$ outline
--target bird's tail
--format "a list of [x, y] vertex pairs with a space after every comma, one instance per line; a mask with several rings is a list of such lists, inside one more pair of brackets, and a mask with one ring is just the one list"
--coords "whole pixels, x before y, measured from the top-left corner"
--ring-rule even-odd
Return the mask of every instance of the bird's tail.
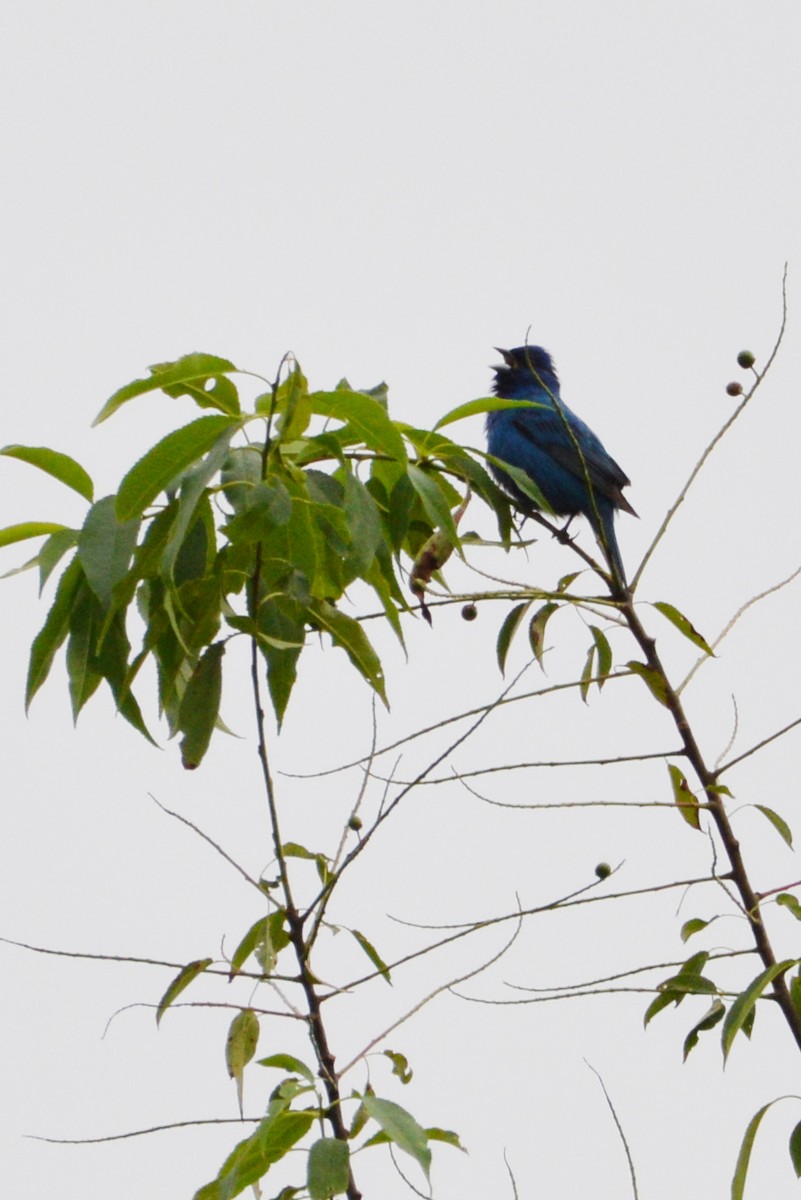
[[623, 587], [627, 588], [627, 580], [617, 540], [614, 524], [615, 508], [611, 505], [605, 505], [600, 509], [601, 529], [595, 532], [612, 573]]

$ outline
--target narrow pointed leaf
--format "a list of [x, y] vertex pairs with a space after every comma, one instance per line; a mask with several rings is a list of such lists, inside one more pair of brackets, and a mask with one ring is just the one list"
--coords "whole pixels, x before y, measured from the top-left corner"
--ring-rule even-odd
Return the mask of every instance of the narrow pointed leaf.
[[754, 805], [767, 819], [773, 826], [788, 846], [792, 848], [793, 842], [793, 836], [791, 828], [783, 818], [770, 807], [760, 804]]
[[498, 397], [482, 397], [462, 404], [446, 413], [434, 426], [434, 430], [438, 430], [450, 424], [468, 417], [492, 411], [498, 411], [511, 408], [521, 408], [544, 407], [544, 405], [535, 402], [499, 399]]
[[768, 985], [777, 977], [795, 965], [796, 960], [786, 960], [773, 964], [758, 975], [752, 982], [733, 1002], [728, 1012], [722, 1031], [722, 1045], [724, 1060], [728, 1057], [734, 1039], [741, 1030], [746, 1031], [746, 1024], [750, 1018], [752, 1022], [756, 1004]]
[[739, 1151], [731, 1186], [731, 1200], [744, 1200], [746, 1178], [755, 1139], [762, 1120], [767, 1112], [775, 1101], [771, 1101], [759, 1109], [750, 1120], [745, 1132]]
[[366, 937], [359, 930], [353, 929], [350, 931], [366, 955], [388, 983], [391, 983], [391, 977], [389, 967]]
[[794, 1128], [790, 1136], [789, 1143], [789, 1149], [792, 1165], [797, 1177], [801, 1177], [801, 1121]]
[[67, 527], [61, 524], [48, 522], [24, 522], [0, 529], [0, 547], [13, 544], [17, 542], [43, 536], [55, 534], [67, 530]]
[[702, 1032], [710, 1030], [722, 1020], [725, 1012], [725, 1006], [720, 999], [716, 998], [701, 1020], [696, 1023], [685, 1038], [683, 1049], [683, 1058], [685, 1062], [689, 1054], [696, 1045]]
[[780, 893], [776, 898], [776, 904], [786, 908], [797, 920], [801, 920], [801, 904], [796, 896], [790, 893]]
[[219, 642], [209, 646], [201, 656], [187, 684], [178, 713], [177, 727], [184, 735], [181, 742], [182, 763], [186, 769], [194, 769], [199, 765], [207, 750], [218, 717], [222, 685], [222, 657], [225, 652], [225, 643]]
[[544, 605], [534, 614], [529, 625], [529, 641], [535, 657], [541, 668], [543, 667], [543, 652], [545, 628], [550, 618], [558, 609], [559, 605], [553, 602], [549, 602]]
[[612, 651], [608, 640], [602, 630], [591, 624], [590, 629], [594, 640], [598, 658], [597, 674], [599, 678], [598, 683], [599, 690], [610, 673], [612, 665]]
[[684, 775], [678, 767], [672, 764], [668, 764], [668, 768], [675, 802], [682, 817], [693, 829], [700, 831], [701, 827], [700, 818], [700, 807], [698, 799], [690, 789]]
[[207, 970], [213, 961], [212, 957], [191, 962], [184, 966], [166, 990], [159, 1003], [156, 1014], [156, 1022], [158, 1026], [167, 1009], [174, 1001], [189, 985], [194, 979]]
[[311, 1084], [315, 1085], [315, 1076], [311, 1069], [301, 1060], [289, 1054], [279, 1053], [257, 1060], [257, 1065], [278, 1069], [300, 1075]]
[[685, 922], [681, 928], [680, 934], [682, 942], [687, 942], [691, 936], [707, 927], [710, 921], [699, 918], [694, 918]]
[[387, 705], [383, 669], [376, 653], [359, 623], [325, 601], [314, 601], [309, 610], [316, 623], [330, 634], [334, 643], [345, 650], [352, 663]]
[[667, 706], [668, 702], [668, 695], [665, 680], [659, 673], [641, 662], [634, 660], [626, 664], [629, 670], [643, 679], [654, 697], [660, 704]]
[[138, 519], [124, 522], [118, 521], [115, 510], [115, 496], [108, 496], [95, 503], [88, 512], [78, 539], [78, 555], [90, 587], [105, 610], [110, 606], [114, 587], [126, 576], [135, 547], [140, 523]]
[[523, 602], [514, 606], [505, 617], [499, 631], [496, 646], [496, 655], [500, 671], [504, 675], [507, 656], [513, 638], [530, 606], [530, 602]]
[[114, 393], [104, 405], [93, 424], [97, 425], [106, 419], [131, 398], [172, 385], [188, 382], [203, 380], [232, 371], [236, 371], [236, 367], [230, 361], [213, 355], [195, 353], [186, 355], [169, 365], [161, 364], [157, 367], [151, 368], [152, 374], [144, 379], [134, 381]]
[[19, 445], [9, 445], [0, 449], [0, 454], [27, 462], [50, 475], [74, 490], [90, 502], [93, 500], [93, 483], [91, 478], [82, 466], [69, 455], [43, 447], [34, 447]]
[[152, 501], [187, 468], [208, 452], [221, 435], [239, 425], [237, 418], [220, 415], [210, 415], [202, 417], [172, 432], [160, 441], [135, 464], [122, 480], [117, 497], [116, 508], [118, 520], [125, 521], [140, 516]]
[[671, 604], [664, 602], [655, 602], [654, 606], [691, 642], [710, 656], [714, 656], [714, 652], [703, 637], [685, 616]]
[[84, 577], [82, 568], [76, 556], [66, 568], [60, 580], [53, 603], [42, 628], [33, 641], [29, 662], [26, 690], [25, 706], [27, 711], [34, 696], [47, 677], [56, 653], [67, 636], [73, 605]]

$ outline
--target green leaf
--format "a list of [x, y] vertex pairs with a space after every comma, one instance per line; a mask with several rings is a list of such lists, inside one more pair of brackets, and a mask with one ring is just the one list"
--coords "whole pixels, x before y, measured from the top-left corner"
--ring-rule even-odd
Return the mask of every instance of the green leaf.
[[686, 943], [691, 936], [707, 927], [710, 921], [698, 918], [694, 918], [687, 921], [683, 924], [680, 932], [681, 940]]
[[111, 603], [113, 589], [126, 575], [136, 545], [140, 521], [136, 519], [123, 522], [118, 521], [115, 511], [115, 496], [109, 496], [100, 500], [89, 509], [78, 538], [78, 554], [88, 583], [104, 609], [108, 609]]
[[348, 1143], [338, 1138], [323, 1137], [314, 1142], [310, 1149], [308, 1159], [307, 1183], [310, 1200], [327, 1200], [331, 1197], [345, 1193], [348, 1188], [350, 1172], [350, 1160]]
[[552, 514], [553, 510], [536, 483], [526, 471], [491, 455], [487, 455], [487, 460], [494, 465], [501, 469], [532, 502], [534, 507], [542, 510], [548, 514]]
[[500, 671], [504, 675], [507, 656], [513, 638], [530, 606], [530, 600], [515, 605], [506, 616], [500, 628], [496, 644], [496, 655]]
[[755, 1006], [765, 989], [773, 980], [796, 964], [796, 960], [784, 960], [780, 963], [775, 963], [761, 972], [743, 992], [739, 994], [729, 1009], [722, 1031], [722, 1045], [724, 1060], [726, 1060], [735, 1037], [744, 1027], [749, 1018], [753, 1019]]
[[225, 1161], [216, 1180], [197, 1191], [193, 1200], [231, 1200], [264, 1176], [272, 1165], [281, 1159], [306, 1133], [315, 1119], [316, 1114], [312, 1111], [287, 1111], [282, 1107], [277, 1111], [271, 1112], [264, 1118], [251, 1136], [239, 1143]]
[[594, 660], [597, 652], [594, 642], [589, 649], [581, 675], [579, 683], [579, 691], [582, 699], [586, 704], [590, 687], [594, 672]]
[[406, 452], [403, 440], [395, 425], [389, 418], [383, 405], [377, 400], [363, 393], [345, 389], [332, 392], [312, 392], [310, 397], [313, 413], [345, 422], [356, 432], [366, 446], [402, 463], [406, 464]]
[[218, 642], [208, 646], [201, 656], [187, 684], [178, 712], [177, 729], [184, 734], [180, 746], [183, 766], [187, 769], [195, 769], [201, 762], [207, 750], [219, 713], [222, 685], [222, 657], [225, 652], [225, 643]]
[[239, 426], [240, 422], [231, 416], [209, 415], [200, 418], [170, 433], [147, 452], [124, 477], [117, 495], [116, 509], [118, 521], [126, 521], [141, 515], [151, 502], [187, 468], [213, 447], [218, 438]]
[[369, 959], [389, 984], [391, 982], [391, 976], [389, 967], [366, 937], [359, 931], [355, 929], [350, 929], [351, 933]]
[[792, 848], [793, 840], [792, 830], [785, 820], [775, 811], [767, 806], [756, 803], [755, 807], [764, 815], [777, 831], [787, 845]]
[[241, 1078], [244, 1068], [254, 1055], [260, 1031], [258, 1016], [250, 1009], [244, 1009], [234, 1017], [229, 1028], [225, 1050], [225, 1060], [229, 1077], [236, 1079]]
[[494, 411], [512, 408], [524, 408], [545, 407], [545, 405], [535, 402], [499, 399], [498, 397], [483, 397], [462, 404], [451, 410], [435, 424], [434, 429], [438, 430], [450, 424], [468, 417]]
[[689, 1054], [698, 1042], [700, 1033], [710, 1030], [723, 1018], [725, 1011], [725, 1004], [717, 997], [705, 1014], [690, 1031], [685, 1039], [683, 1049], [683, 1058], [685, 1062]]
[[456, 1132], [435, 1127], [428, 1127], [425, 1131], [430, 1141], [439, 1141], [459, 1149], [464, 1153], [467, 1153], [466, 1149], [461, 1145], [460, 1138]]
[[0, 529], [0, 547], [36, 537], [67, 531], [67, 527], [61, 524], [48, 522], [24, 522]]
[[82, 708], [97, 688], [102, 678], [95, 652], [100, 632], [103, 625], [103, 611], [99, 601], [86, 582], [82, 581], [72, 609], [66, 659], [73, 716], [76, 721]]
[[794, 1128], [790, 1136], [789, 1143], [789, 1149], [792, 1165], [797, 1177], [801, 1177], [801, 1121]]
[[771, 1101], [756, 1112], [749, 1122], [740, 1147], [731, 1187], [731, 1200], [743, 1200], [744, 1196], [746, 1177], [755, 1138], [763, 1117], [776, 1101]]
[[690, 789], [684, 775], [678, 767], [672, 764], [668, 764], [668, 768], [675, 802], [681, 815], [690, 826], [697, 831], [701, 831], [700, 814], [700, 807], [698, 799]]
[[459, 547], [459, 538], [450, 506], [438, 482], [438, 477], [411, 463], [408, 468], [408, 477], [421, 501], [428, 520], [434, 529], [441, 529], [454, 546]]
[[801, 920], [801, 904], [795, 896], [790, 893], [780, 893], [776, 898], [776, 904], [780, 905], [788, 909], [797, 920]]
[[60, 580], [53, 603], [42, 628], [35, 638], [32, 644], [27, 677], [25, 705], [27, 711], [34, 696], [44, 682], [48, 675], [56, 653], [67, 636], [73, 605], [84, 577], [82, 567], [76, 556], [66, 568]]
[[70, 487], [91, 503], [93, 499], [93, 483], [91, 478], [81, 465], [68, 455], [43, 447], [32, 447], [20, 445], [8, 445], [0, 449], [0, 454], [21, 460], [33, 465]]
[[191, 353], [170, 364], [159, 364], [151, 368], [151, 374], [148, 378], [134, 381], [114, 393], [100, 411], [93, 424], [97, 425], [106, 419], [127, 401], [136, 396], [177, 384], [195, 382], [201, 384], [205, 380], [230, 371], [236, 371], [234, 364], [227, 360], [213, 355], [198, 353]]
[[180, 993], [184, 991], [195, 978], [207, 970], [213, 961], [212, 957], [191, 962], [184, 966], [170, 984], [159, 1002], [156, 1014], [156, 1023], [158, 1027], [164, 1014]]
[[290, 1072], [302, 1076], [311, 1084], [315, 1085], [315, 1076], [309, 1067], [299, 1059], [289, 1054], [279, 1053], [257, 1060], [258, 1065]]
[[612, 664], [612, 653], [610, 645], [604, 633], [597, 626], [589, 625], [593, 637], [598, 657], [597, 675], [599, 676], [598, 683], [599, 690], [601, 689], [605, 680], [610, 675]]
[[[167, 577], [173, 574], [187, 535], [194, 527], [198, 511], [203, 502], [205, 488], [222, 466], [229, 454], [230, 441], [237, 428], [233, 425], [219, 436], [204, 459], [185, 474], [181, 484], [178, 508], [164, 552], [161, 568]], [[209, 524], [214, 528], [212, 519]]]
[[260, 917], [250, 928], [241, 940], [231, 958], [229, 979], [238, 973], [247, 959], [265, 939], [268, 935], [268, 918]]
[[661, 705], [668, 706], [668, 694], [665, 679], [659, 672], [638, 661], [629, 661], [626, 665], [629, 670], [643, 679], [654, 697]]
[[431, 1163], [431, 1153], [426, 1132], [406, 1110], [393, 1102], [370, 1095], [364, 1095], [362, 1103], [369, 1116], [375, 1120], [390, 1140], [407, 1153], [415, 1158], [428, 1179]]
[[39, 571], [39, 589], [40, 595], [48, 578], [66, 552], [77, 544], [78, 536], [78, 531], [73, 529], [60, 529], [52, 534], [41, 547], [38, 557]]
[[702, 636], [685, 616], [671, 604], [664, 602], [655, 602], [654, 606], [691, 642], [710, 656], [714, 656], [714, 652]]
[[309, 611], [315, 622], [330, 634], [335, 645], [344, 649], [353, 665], [372, 687], [387, 706], [387, 701], [385, 691], [383, 670], [379, 659], [359, 623], [325, 601], [312, 601]]
[[529, 625], [528, 635], [530, 645], [535, 657], [541, 668], [543, 667], [543, 649], [545, 628], [550, 618], [558, 609], [559, 605], [553, 602], [549, 602], [544, 605], [534, 614]]
[[409, 1083], [413, 1077], [414, 1071], [410, 1068], [407, 1057], [401, 1053], [388, 1050], [382, 1052], [389, 1059], [392, 1064], [392, 1074], [400, 1079], [401, 1083], [405, 1085]]

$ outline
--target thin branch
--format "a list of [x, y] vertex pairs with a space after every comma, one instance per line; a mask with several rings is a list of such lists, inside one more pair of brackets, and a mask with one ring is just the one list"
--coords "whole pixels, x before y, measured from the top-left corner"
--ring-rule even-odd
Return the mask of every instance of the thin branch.
[[76, 1145], [98, 1144], [123, 1140], [181, 1128], [190, 1128], [211, 1125], [220, 1125], [250, 1123], [257, 1124], [264, 1119], [262, 1115], [258, 1117], [243, 1117], [189, 1120], [169, 1123], [107, 1136], [86, 1138], [56, 1138], [33, 1134], [22, 1135], [29, 1139], [51, 1144]]
[[763, 748], [786, 734], [801, 725], [801, 718], [797, 718], [779, 730], [759, 742], [746, 751], [726, 763], [717, 770], [717, 775], [719, 776]]
[[148, 793], [156, 805], [166, 814], [193, 830], [200, 838], [206, 842], [245, 879], [250, 884], [258, 891], [263, 901], [267, 899], [265, 893], [258, 881], [254, 878], [213, 839], [203, 830], [190, 820], [181, 814], [168, 808], [155, 797], [152, 793]]
[[402, 1016], [392, 1023], [378, 1035], [371, 1039], [361, 1052], [352, 1058], [340, 1072], [340, 1079], [356, 1065], [377, 1045], [439, 995], [480, 974], [502, 958], [511, 947], [517, 938], [522, 927], [522, 913], [518, 913], [518, 923], [511, 936], [501, 948], [488, 959], [459, 977], [439, 986], [423, 998]]
[[[714, 653], [744, 614], [754, 605], [784, 588], [796, 579], [801, 573], [801, 566], [799, 566], [789, 576], [752, 597], [740, 606], [715, 639], [709, 644]], [[701, 666], [710, 659], [710, 655], [702, 654], [681, 683], [676, 687], [677, 695], [681, 693]]]
[[787, 281], [788, 267], [785, 263], [782, 280], [782, 317], [779, 334], [772, 351], [761, 373], [758, 374], [755, 382], [736, 408], [712, 439], [693, 468], [687, 480], [675, 501], [668, 511], [654, 538], [645, 553], [635, 574], [631, 587], [635, 588], [647, 564], [698, 475], [715, 448], [745, 409], [768, 373], [782, 343], [786, 327], [787, 317]]
[[585, 1058], [585, 1063], [596, 1076], [598, 1080], [611, 1113], [626, 1154], [630, 1175], [634, 1200], [639, 1200], [639, 1196], [633, 1159], [630, 1150], [624, 1131], [601, 1075], [591, 1063]]

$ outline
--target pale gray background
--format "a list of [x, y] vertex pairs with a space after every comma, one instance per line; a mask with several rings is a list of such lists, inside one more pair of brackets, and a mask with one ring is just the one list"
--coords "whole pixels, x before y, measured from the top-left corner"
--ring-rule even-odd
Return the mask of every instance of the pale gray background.
[[[2, 441], [52, 445], [82, 459], [105, 495], [137, 454], [193, 411], [187, 403], [145, 398], [91, 434], [87, 427], [108, 394], [156, 362], [201, 348], [271, 377], [283, 352], [294, 350], [314, 387], [389, 381], [393, 415], [422, 425], [489, 388], [492, 346], [541, 341], [558, 359], [565, 394], [632, 477], [631, 499], [643, 518], [619, 522], [623, 557], [636, 563], [704, 444], [732, 408], [723, 389], [745, 344], [763, 361], [780, 327], [782, 264], [790, 260], [790, 323], [776, 371], [698, 484], [644, 579], [643, 598], [672, 600], [711, 638], [744, 600], [798, 567], [799, 330], [795, 307], [800, 246], [798, 4], [574, 2], [54, 3], [7, 5], [0, 44], [3, 207], [0, 288], [4, 357]], [[501, 1153], [506, 1146], [523, 1197], [629, 1196], [623, 1153], [586, 1056], [602, 1073], [624, 1124], [648, 1200], [684, 1195], [723, 1200], [745, 1123], [758, 1105], [797, 1086], [798, 1055], [770, 1012], [722, 1073], [715, 1034], [680, 1067], [681, 1040], [702, 1002], [641, 1031], [646, 995], [498, 1010], [443, 999], [388, 1039], [417, 1069], [404, 1090], [372, 1059], [373, 1085], [429, 1123], [458, 1129], [471, 1157], [440, 1149], [433, 1175], [437, 1197], [511, 1196]], [[61, 667], [26, 719], [20, 714], [27, 645], [44, 617], [31, 573], [3, 582], [2, 935], [55, 947], [188, 960], [231, 947], [259, 912], [239, 878], [187, 831], [159, 813], [147, 793], [190, 816], [257, 874], [269, 860], [243, 677], [225, 693], [225, 718], [247, 741], [220, 741], [199, 774], [182, 773], [175, 746], [153, 751], [96, 699], [73, 734]], [[236, 1115], [222, 1056], [228, 1013], [171, 1012], [157, 1035], [149, 1009], [107, 1018], [126, 1003], [157, 1001], [170, 973], [35, 957], [5, 947], [0, 1030], [3, 1185], [18, 1200], [52, 1196], [185, 1197], [215, 1172], [236, 1130], [164, 1133], [101, 1147], [49, 1147], [21, 1135], [98, 1136], [194, 1116]], [[361, 926], [388, 958], [416, 942], [384, 914], [432, 923], [469, 920], [548, 899], [590, 881], [597, 860], [623, 861], [619, 889], [706, 872], [708, 846], [673, 814], [611, 809], [539, 815], [486, 807], [457, 787], [423, 789], [392, 819], [343, 896], [339, 919]], [[531, 922], [506, 961], [471, 993], [506, 997], [503, 980], [534, 985], [580, 980], [643, 961], [680, 958], [679, 921], [721, 909], [709, 892], [678, 899]], [[689, 696], [712, 759], [728, 742], [736, 693], [741, 750], [798, 714], [798, 585], [751, 613]], [[582, 706], [577, 698], [511, 710], [454, 760], [458, 766], [672, 747], [676, 738], [633, 680]], [[410, 665], [391, 641], [382, 642], [394, 708], [383, 741], [495, 694], [494, 638], [503, 608], [486, 606], [470, 627], [451, 614], [409, 631]], [[287, 770], [332, 765], [366, 748], [371, 711], [367, 693], [330, 652], [310, 655], [276, 763]], [[498, 935], [340, 1005], [335, 1030], [343, 1061], [423, 994], [500, 945]], [[666, 798], [663, 769], [494, 776], [482, 789], [501, 801]], [[82, 502], [21, 463], [2, 461], [3, 525], [31, 517], [81, 522]], [[730, 779], [741, 801], [773, 804], [792, 822], [797, 808], [797, 742], [790, 738]], [[330, 850], [338, 815], [358, 784], [353, 774], [324, 785], [333, 816], [321, 819], [319, 787], [286, 782], [291, 836]], [[796, 1196], [784, 1145], [801, 1109], [797, 1101], [769, 1116], [755, 1154], [751, 1195]], [[799, 868], [765, 821], [747, 809], [737, 823], [764, 890], [793, 883]], [[567, 552], [544, 543], [523, 560], [494, 563], [508, 575], [546, 584], [574, 566]], [[580, 624], [565, 620], [548, 678], [577, 673], [587, 646]], [[368, 1195], [408, 1194], [365, 1159], [358, 1175]], [[737, 921], [727, 918], [697, 948], [736, 942]], [[665, 646], [677, 673], [694, 655], [668, 632]], [[260, 1053], [284, 1046], [284, 1025], [265, 1025]], [[781, 953], [799, 952], [789, 916], [778, 922]], [[264, 1104], [266, 1084], [247, 1088], [248, 1112]], [[2, 570], [24, 561], [24, 549], [4, 551]], [[479, 421], [452, 431], [479, 444]]]

